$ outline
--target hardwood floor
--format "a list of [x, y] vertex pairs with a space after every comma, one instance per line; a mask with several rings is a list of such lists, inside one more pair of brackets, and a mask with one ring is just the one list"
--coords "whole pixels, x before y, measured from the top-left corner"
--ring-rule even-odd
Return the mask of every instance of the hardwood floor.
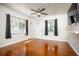
[[1, 48], [0, 49], [0, 56], [76, 56], [77, 55], [67, 42], [58, 41], [48, 40], [34, 39], [33, 38], [31, 39], [30, 40], [21, 42], [14, 44]]

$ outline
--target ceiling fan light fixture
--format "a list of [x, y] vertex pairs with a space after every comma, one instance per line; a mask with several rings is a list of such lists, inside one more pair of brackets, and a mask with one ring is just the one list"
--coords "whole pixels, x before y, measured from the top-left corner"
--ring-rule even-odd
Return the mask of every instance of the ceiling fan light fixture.
[[44, 8], [40, 9], [36, 9], [38, 10], [32, 9], [30, 9], [36, 13], [32, 13], [31, 15], [32, 15], [36, 14], [39, 18], [41, 15], [49, 15], [46, 13], [41, 13], [45, 10], [47, 9]]
[[40, 13], [37, 13], [37, 15], [40, 15]]

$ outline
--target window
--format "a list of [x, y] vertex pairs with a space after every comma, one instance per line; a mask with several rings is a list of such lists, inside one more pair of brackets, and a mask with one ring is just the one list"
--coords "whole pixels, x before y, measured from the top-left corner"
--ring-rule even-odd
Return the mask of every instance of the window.
[[25, 31], [26, 29], [25, 30], [26, 26], [25, 20], [22, 20], [17, 18], [11, 17], [11, 33], [25, 33]]
[[49, 20], [48, 23], [48, 32], [50, 35], [50, 33], [54, 34], [54, 20]]

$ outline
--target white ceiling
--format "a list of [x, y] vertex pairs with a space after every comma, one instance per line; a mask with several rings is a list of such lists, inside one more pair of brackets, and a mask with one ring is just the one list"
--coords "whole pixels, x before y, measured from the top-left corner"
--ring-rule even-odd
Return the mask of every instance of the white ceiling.
[[21, 14], [32, 16], [30, 14], [34, 12], [30, 10], [31, 8], [35, 9], [42, 8], [46, 8], [46, 10], [42, 11], [49, 14], [47, 15], [53, 15], [57, 14], [66, 13], [67, 12], [69, 7], [70, 7], [71, 3], [4, 3], [0, 4], [3, 5], [18, 12], [23, 13]]

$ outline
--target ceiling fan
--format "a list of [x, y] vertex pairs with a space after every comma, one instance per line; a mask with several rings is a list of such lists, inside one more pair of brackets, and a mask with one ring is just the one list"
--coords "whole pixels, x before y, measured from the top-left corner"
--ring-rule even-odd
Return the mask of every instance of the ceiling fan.
[[32, 12], [33, 11], [35, 12], [30, 14], [32, 15], [37, 14], [37, 15], [39, 18], [41, 14], [45, 15], [49, 15], [47, 13], [43, 13], [44, 10], [47, 10], [45, 8], [39, 9], [36, 10], [31, 8]]

